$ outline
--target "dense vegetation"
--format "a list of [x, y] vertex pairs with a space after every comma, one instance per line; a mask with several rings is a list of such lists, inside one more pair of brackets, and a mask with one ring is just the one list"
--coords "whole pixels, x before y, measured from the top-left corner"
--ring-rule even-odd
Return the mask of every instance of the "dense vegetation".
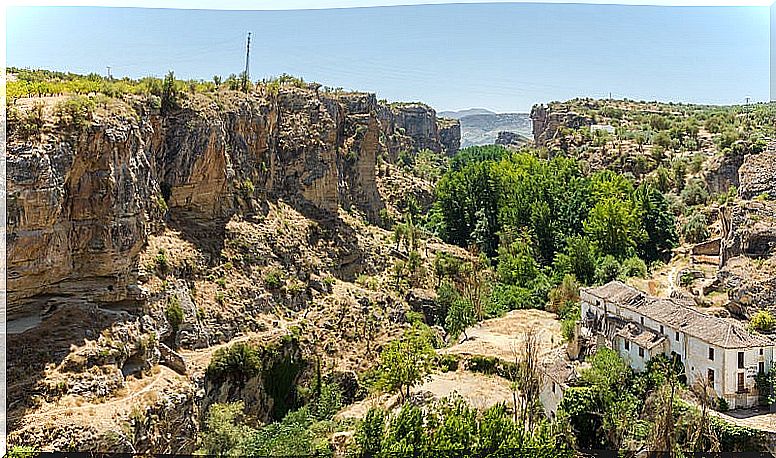
[[677, 240], [674, 217], [663, 194], [648, 182], [637, 186], [629, 179], [612, 171], [603, 171], [585, 176], [576, 160], [560, 156], [546, 161], [529, 152], [512, 152], [499, 146], [466, 148], [453, 159], [450, 169], [438, 182], [431, 225], [445, 240], [483, 253], [496, 272], [489, 299], [495, 312], [512, 309], [545, 306], [550, 291], [569, 274], [582, 284], [602, 283], [618, 277], [645, 276], [648, 263], [666, 259]]

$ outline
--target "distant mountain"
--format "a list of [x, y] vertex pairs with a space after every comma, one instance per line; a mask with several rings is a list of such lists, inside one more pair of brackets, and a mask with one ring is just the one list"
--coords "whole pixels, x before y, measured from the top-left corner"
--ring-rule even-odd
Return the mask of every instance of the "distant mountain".
[[511, 132], [525, 137], [532, 138], [532, 122], [528, 113], [494, 113], [481, 107], [453, 112], [441, 112], [438, 116], [447, 117], [453, 117], [459, 119], [461, 126], [461, 147], [477, 145], [494, 144], [500, 132]]
[[496, 113], [486, 109], [480, 108], [473, 108], [469, 109], [456, 111], [446, 111], [436, 113], [440, 117], [444, 117], [448, 118], [459, 119], [466, 116], [475, 115], [491, 115]]

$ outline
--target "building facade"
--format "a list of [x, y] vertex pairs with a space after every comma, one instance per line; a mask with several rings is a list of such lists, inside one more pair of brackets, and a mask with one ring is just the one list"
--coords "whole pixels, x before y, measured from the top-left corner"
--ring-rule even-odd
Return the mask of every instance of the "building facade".
[[684, 366], [688, 384], [704, 376], [720, 398], [724, 398], [731, 408], [744, 408], [756, 405], [759, 400], [755, 379], [756, 374], [771, 370], [774, 359], [775, 342], [767, 336], [751, 333], [745, 328], [732, 320], [706, 314], [678, 300], [652, 297], [617, 280], [599, 287], [581, 290], [581, 337], [595, 346], [604, 344], [614, 349], [638, 371], [644, 370], [648, 361], [659, 354], [678, 357]]

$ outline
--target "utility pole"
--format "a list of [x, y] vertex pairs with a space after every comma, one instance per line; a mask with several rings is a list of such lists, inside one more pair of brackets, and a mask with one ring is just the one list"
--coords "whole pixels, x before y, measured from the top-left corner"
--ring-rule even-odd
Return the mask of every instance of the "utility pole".
[[745, 97], [746, 103], [746, 105], [749, 105], [751, 97], [747, 97], [749, 96]]
[[245, 69], [243, 75], [243, 80], [242, 84], [244, 92], [248, 93], [249, 69], [250, 43], [251, 39], [251, 32], [248, 32], [247, 38], [246, 55]]

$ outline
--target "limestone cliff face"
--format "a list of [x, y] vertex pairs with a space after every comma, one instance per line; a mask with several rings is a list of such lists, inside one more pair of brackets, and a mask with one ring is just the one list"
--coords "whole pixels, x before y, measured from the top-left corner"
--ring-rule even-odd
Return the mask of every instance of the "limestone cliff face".
[[460, 121], [456, 119], [444, 118], [439, 118], [438, 120], [440, 136], [440, 141], [446, 152], [449, 156], [454, 155], [458, 150], [460, 148], [462, 135]]
[[142, 299], [136, 285], [138, 256], [150, 233], [157, 231], [168, 218], [190, 231], [207, 235], [222, 230], [234, 213], [259, 213], [267, 199], [282, 199], [315, 216], [325, 217], [340, 208], [355, 208], [376, 223], [383, 208], [375, 182], [377, 154], [405, 149], [457, 150], [455, 139], [443, 142], [434, 110], [418, 104], [389, 107], [378, 102], [373, 94], [329, 94], [306, 88], [284, 87], [276, 94], [223, 92], [214, 96], [191, 95], [182, 100], [179, 108], [164, 114], [143, 101], [133, 100], [135, 115], [104, 114], [86, 129], [74, 134], [51, 134], [42, 143], [25, 143], [10, 137], [8, 144], [8, 261], [9, 319], [45, 311], [48, 302], [60, 304], [62, 299], [92, 302], [111, 302]]
[[538, 146], [546, 146], [551, 140], [555, 138], [560, 127], [577, 128], [592, 125], [593, 121], [589, 118], [565, 109], [558, 110], [552, 106], [537, 105], [532, 108], [530, 116], [532, 122], [532, 126], [535, 144]]
[[127, 298], [132, 293], [126, 287], [133, 282], [133, 261], [139, 253], [152, 226], [151, 220], [160, 216], [152, 197], [159, 190], [155, 162], [149, 149], [150, 129], [127, 119], [119, 118], [103, 124], [96, 124], [72, 139], [54, 139], [43, 145], [15, 144], [11, 138], [8, 147], [8, 312], [10, 318], [21, 312], [30, 299], [36, 296], [72, 296], [87, 300], [115, 301]]
[[378, 110], [378, 117], [382, 126], [382, 134], [385, 139], [386, 152], [391, 161], [395, 161], [400, 151], [418, 151], [424, 149], [453, 156], [460, 147], [460, 121], [442, 118], [437, 118], [435, 110], [426, 105], [418, 103], [402, 103], [389, 105], [381, 104]]

